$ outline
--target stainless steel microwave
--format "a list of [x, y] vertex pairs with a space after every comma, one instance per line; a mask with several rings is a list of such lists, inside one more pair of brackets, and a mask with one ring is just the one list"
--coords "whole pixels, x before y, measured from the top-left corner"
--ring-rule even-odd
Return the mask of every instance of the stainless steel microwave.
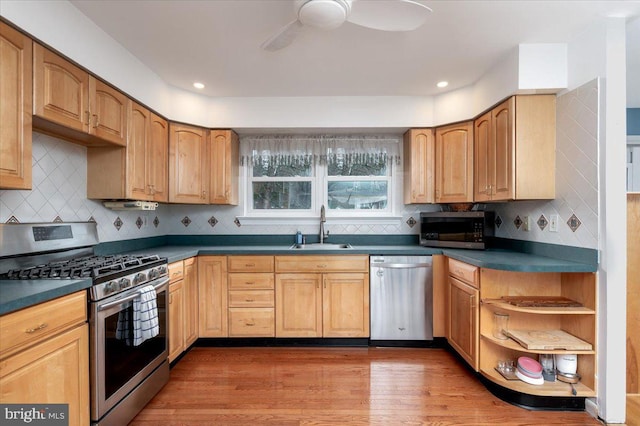
[[433, 247], [479, 249], [486, 249], [488, 237], [494, 236], [494, 212], [486, 211], [469, 211], [467, 212], [424, 212], [420, 214], [420, 236], [419, 241], [421, 246]]

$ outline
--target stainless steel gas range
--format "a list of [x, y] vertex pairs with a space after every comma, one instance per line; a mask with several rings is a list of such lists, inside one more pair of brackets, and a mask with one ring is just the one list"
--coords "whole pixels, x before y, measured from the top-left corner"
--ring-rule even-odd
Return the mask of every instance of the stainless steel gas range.
[[94, 248], [98, 243], [96, 223], [72, 223], [0, 224], [0, 278], [16, 280], [60, 279], [90, 279], [92, 283], [88, 295], [89, 303], [91, 420], [93, 425], [126, 425], [166, 383], [169, 377], [168, 348], [168, 276], [167, 259], [154, 255], [95, 255]]

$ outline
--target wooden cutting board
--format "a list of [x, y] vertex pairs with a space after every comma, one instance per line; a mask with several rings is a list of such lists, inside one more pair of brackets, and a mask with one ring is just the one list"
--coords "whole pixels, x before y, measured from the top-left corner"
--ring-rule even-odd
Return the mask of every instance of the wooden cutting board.
[[516, 341], [526, 349], [541, 350], [553, 350], [557, 349], [574, 350], [592, 350], [592, 345], [572, 335], [561, 330], [507, 330], [507, 335]]

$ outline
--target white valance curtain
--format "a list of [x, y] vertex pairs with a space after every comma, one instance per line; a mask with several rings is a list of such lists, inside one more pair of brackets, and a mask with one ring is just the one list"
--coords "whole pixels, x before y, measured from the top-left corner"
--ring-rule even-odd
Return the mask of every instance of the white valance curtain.
[[357, 162], [361, 164], [373, 164], [383, 162], [399, 164], [400, 160], [399, 146], [401, 137], [393, 135], [378, 136], [366, 135], [263, 135], [259, 136], [245, 136], [241, 138], [241, 157], [243, 164], [251, 164], [255, 165], [266, 160], [273, 164], [284, 164], [301, 166], [311, 164], [329, 164], [339, 162], [346, 163]]

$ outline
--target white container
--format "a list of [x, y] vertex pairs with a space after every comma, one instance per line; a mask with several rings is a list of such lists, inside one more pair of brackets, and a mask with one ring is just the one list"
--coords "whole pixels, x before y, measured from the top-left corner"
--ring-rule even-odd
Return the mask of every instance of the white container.
[[576, 374], [577, 370], [577, 354], [555, 354], [555, 363], [556, 369], [560, 372], [565, 373]]

